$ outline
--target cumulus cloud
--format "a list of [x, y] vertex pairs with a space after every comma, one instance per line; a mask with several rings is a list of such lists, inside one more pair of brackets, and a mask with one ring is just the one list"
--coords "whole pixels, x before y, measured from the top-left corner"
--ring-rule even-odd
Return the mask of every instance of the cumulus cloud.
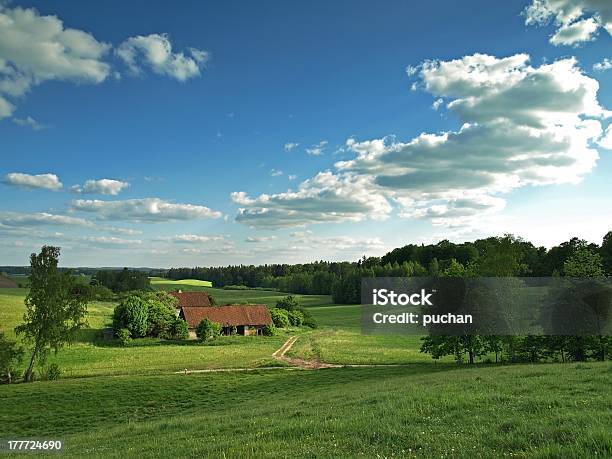
[[110, 48], [109, 44], [97, 41], [92, 35], [83, 31], [65, 27], [62, 21], [55, 16], [41, 16], [36, 9], [8, 8], [0, 3], [0, 118], [10, 116], [16, 108], [6, 98], [23, 96], [34, 86], [46, 81], [57, 80], [91, 83], [99, 83], [105, 80], [110, 72], [110, 65], [102, 59]]
[[405, 143], [378, 139], [361, 142], [350, 139], [346, 144], [358, 154], [355, 159], [337, 163], [336, 167], [342, 172], [368, 176], [403, 208], [399, 215], [415, 218], [430, 218], [439, 224], [465, 224], [471, 217], [503, 209], [503, 199], [498, 196], [521, 186], [577, 183], [595, 167], [599, 154], [590, 145], [600, 137], [602, 129], [598, 118], [609, 116], [597, 100], [598, 82], [582, 73], [573, 57], [537, 67], [529, 66], [529, 56], [521, 54], [505, 58], [476, 54], [452, 61], [426, 61], [417, 70], [418, 86], [434, 96], [451, 99], [447, 106], [464, 124], [459, 130], [434, 134], [424, 133]]
[[605, 132], [602, 136], [600, 140], [598, 141], [598, 145], [606, 149], [612, 150], [612, 124], [610, 124], [607, 128]]
[[142, 199], [136, 199], [112, 201], [96, 200], [73, 200], [71, 206], [72, 210], [93, 213], [100, 219], [134, 221], [151, 222], [157, 222], [183, 220], [190, 220], [208, 218], [220, 218], [222, 214], [207, 207], [199, 205], [174, 203], [157, 198], [144, 198]]
[[250, 236], [245, 239], [245, 242], [250, 243], [257, 243], [268, 242], [274, 240], [278, 239], [277, 238], [276, 236]]
[[23, 188], [34, 189], [41, 188], [56, 191], [62, 188], [63, 186], [57, 175], [48, 173], [35, 175], [14, 172], [16, 173], [8, 173], [4, 178], [4, 183], [8, 185], [17, 186]]
[[[0, 0], [0, 119], [11, 117], [16, 109], [13, 100], [26, 95], [33, 87], [48, 81], [68, 81], [78, 83], [100, 84], [112, 74], [119, 75], [107, 60], [112, 44], [99, 41], [88, 32], [68, 27], [55, 15], [41, 15], [35, 8], [9, 7]], [[200, 75], [200, 71], [210, 58], [209, 52], [190, 47], [185, 52], [173, 52], [171, 42], [166, 34], [150, 34], [152, 35], [129, 37], [114, 52], [124, 62], [133, 73], [141, 74], [144, 68], [150, 68], [153, 72], [183, 81]], [[13, 119], [18, 124], [38, 128], [44, 127], [30, 117]]]
[[101, 226], [93, 221], [78, 217], [67, 215], [53, 214], [45, 212], [28, 213], [18, 212], [0, 212], [0, 228], [6, 230], [29, 230], [34, 227], [41, 226], [63, 226], [72, 227], [77, 226], [91, 228], [101, 231], [105, 231], [118, 234], [131, 235], [137, 235], [142, 233], [142, 231], [129, 228]]
[[298, 147], [299, 145], [299, 143], [292, 142], [288, 142], [284, 144], [284, 150], [286, 151], [290, 151]]
[[313, 145], [310, 148], [306, 148], [306, 153], [310, 155], [317, 156], [323, 155], [328, 142], [327, 140], [323, 140], [318, 143]]
[[195, 48], [189, 48], [184, 52], [173, 52], [172, 45], [167, 34], [151, 34], [146, 36], [137, 36], [128, 38], [116, 50], [117, 56], [123, 60], [133, 74], [142, 74], [144, 66], [150, 68], [153, 72], [174, 78], [180, 82], [200, 75], [200, 70], [210, 58], [210, 54], [206, 51]]
[[593, 39], [600, 27], [612, 35], [612, 2], [604, 0], [534, 0], [524, 11], [526, 25], [544, 25], [553, 22], [557, 29], [550, 39], [551, 43], [555, 45], [577, 45]]
[[83, 186], [79, 185], [76, 185], [71, 188], [71, 191], [81, 194], [92, 194], [117, 195], [124, 189], [130, 186], [128, 182], [110, 179], [101, 179], [97, 180], [87, 180]]
[[604, 58], [602, 61], [597, 63], [593, 65], [593, 70], [598, 71], [605, 71], [611, 69], [612, 69], [612, 61], [608, 58]]
[[597, 99], [598, 82], [583, 73], [575, 59], [569, 58], [538, 66], [530, 66], [528, 54], [520, 54], [503, 58], [476, 54], [449, 61], [428, 60], [411, 71], [417, 87], [431, 94], [435, 100], [444, 99], [449, 112], [456, 115], [462, 127], [447, 132], [423, 133], [406, 142], [401, 142], [392, 137], [360, 141], [348, 139], [345, 145], [356, 157], [335, 163], [336, 171], [324, 172], [302, 183], [297, 191], [252, 197], [240, 191], [231, 197], [242, 206], [236, 219], [252, 226], [279, 227], [321, 222], [361, 221], [370, 218], [383, 219], [397, 206], [401, 217], [430, 219], [435, 225], [458, 226], [472, 224], [484, 215], [493, 214], [504, 208], [506, 194], [520, 187], [579, 183], [596, 165], [599, 153], [592, 147], [597, 141], [606, 145], [606, 138], [602, 137], [602, 120], [612, 114], [602, 108]]
[[297, 190], [272, 195], [264, 194], [254, 198], [249, 197], [245, 192], [234, 192], [231, 196], [234, 202], [242, 206], [236, 220], [254, 227], [270, 228], [300, 226], [312, 223], [352, 221], [360, 221], [370, 218], [381, 220], [389, 215], [392, 207], [383, 196], [372, 195], [369, 191], [369, 177], [340, 176], [327, 171], [318, 174], [314, 177], [301, 183]]

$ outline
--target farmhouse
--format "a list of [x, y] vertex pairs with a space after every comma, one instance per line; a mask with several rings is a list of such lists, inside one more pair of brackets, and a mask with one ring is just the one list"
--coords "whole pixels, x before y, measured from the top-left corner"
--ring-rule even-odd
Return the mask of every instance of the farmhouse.
[[263, 328], [272, 323], [272, 318], [266, 305], [227, 305], [216, 307], [184, 307], [180, 308], [179, 316], [186, 321], [190, 329], [195, 329], [202, 320], [206, 319], [221, 324], [223, 334], [231, 334], [234, 327], [237, 334], [242, 335], [259, 335], [263, 334]]
[[168, 293], [178, 299], [177, 308], [178, 309], [185, 307], [210, 307], [212, 306], [209, 295], [204, 292], [183, 292], [180, 290], [172, 292]]
[[169, 293], [178, 300], [177, 307], [177, 315], [186, 321], [191, 332], [206, 318], [213, 322], [221, 324], [223, 334], [231, 334], [234, 327], [238, 335], [259, 335], [263, 333], [263, 328], [273, 322], [266, 305], [237, 305], [213, 306], [207, 293], [203, 292], [183, 292], [179, 291]]

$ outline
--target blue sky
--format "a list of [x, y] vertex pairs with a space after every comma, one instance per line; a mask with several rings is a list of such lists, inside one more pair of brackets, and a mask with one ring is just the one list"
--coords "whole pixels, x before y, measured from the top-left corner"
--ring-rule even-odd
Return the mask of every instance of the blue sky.
[[64, 266], [161, 266], [311, 261], [318, 259], [353, 260], [365, 254], [378, 255], [409, 242], [432, 242], [446, 237], [457, 242], [509, 231], [548, 247], [575, 235], [597, 242], [612, 227], [610, 135], [612, 10], [589, 0], [546, 0], [538, 2], [441, 2], [413, 5], [407, 2], [217, 2], [90, 2], [86, 7], [70, 1], [0, 3], [0, 264], [27, 264], [27, 255], [45, 243], [61, 245]]

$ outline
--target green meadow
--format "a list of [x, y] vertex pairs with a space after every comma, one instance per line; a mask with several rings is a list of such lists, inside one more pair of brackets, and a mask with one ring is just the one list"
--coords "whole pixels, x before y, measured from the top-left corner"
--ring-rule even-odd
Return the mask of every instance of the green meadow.
[[612, 365], [608, 362], [570, 365], [552, 364], [495, 367], [459, 368], [453, 365], [417, 364], [405, 367], [279, 371], [237, 373], [74, 379], [0, 387], [0, 422], [5, 437], [27, 437], [63, 439], [68, 457], [149, 457], [153, 456], [212, 457], [518, 457], [554, 458], [567, 457], [611, 457], [612, 393], [610, 389]]
[[171, 280], [163, 278], [157, 277], [151, 277], [150, 281], [153, 287], [154, 286], [162, 284], [166, 286], [174, 286], [178, 288], [185, 287], [212, 287], [212, 282], [208, 281], [193, 279]]
[[[114, 302], [95, 302], [89, 306], [89, 329], [83, 331], [77, 342], [47, 360], [59, 364], [63, 372], [60, 380], [0, 386], [0, 437], [61, 439], [68, 457], [129, 457], [172, 456], [261, 457], [512, 457], [608, 457], [612, 455], [612, 363], [459, 366], [448, 360], [435, 361], [419, 351], [419, 336], [365, 336], [360, 333], [360, 306], [331, 305], [331, 297], [295, 295], [317, 320], [319, 328], [286, 330], [273, 337], [224, 337], [210, 345], [139, 338], [126, 348], [100, 339], [100, 329], [110, 324]], [[218, 303], [262, 303], [272, 306], [286, 294], [262, 290], [228, 290], [189, 285], [182, 289], [204, 290], [213, 295]], [[0, 329], [14, 337], [12, 330], [20, 321], [24, 311], [25, 289], [0, 289]], [[299, 337], [287, 356], [342, 365], [365, 365], [314, 370], [288, 369], [288, 363], [273, 359], [271, 354], [296, 333]], [[191, 370], [231, 368], [251, 371], [180, 374], [184, 368]], [[155, 289], [176, 289], [168, 282], [154, 282]]]

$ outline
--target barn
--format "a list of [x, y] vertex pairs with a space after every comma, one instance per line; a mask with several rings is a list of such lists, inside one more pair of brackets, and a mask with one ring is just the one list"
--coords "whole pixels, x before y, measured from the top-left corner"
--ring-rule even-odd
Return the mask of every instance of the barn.
[[262, 335], [264, 326], [272, 324], [272, 319], [267, 306], [263, 304], [251, 305], [235, 305], [213, 306], [208, 295], [204, 292], [184, 292], [178, 291], [169, 293], [178, 300], [177, 307], [177, 315], [187, 322], [189, 329], [193, 332], [203, 319], [208, 319], [213, 322], [221, 324], [223, 334], [231, 334], [233, 330], [240, 335]]

